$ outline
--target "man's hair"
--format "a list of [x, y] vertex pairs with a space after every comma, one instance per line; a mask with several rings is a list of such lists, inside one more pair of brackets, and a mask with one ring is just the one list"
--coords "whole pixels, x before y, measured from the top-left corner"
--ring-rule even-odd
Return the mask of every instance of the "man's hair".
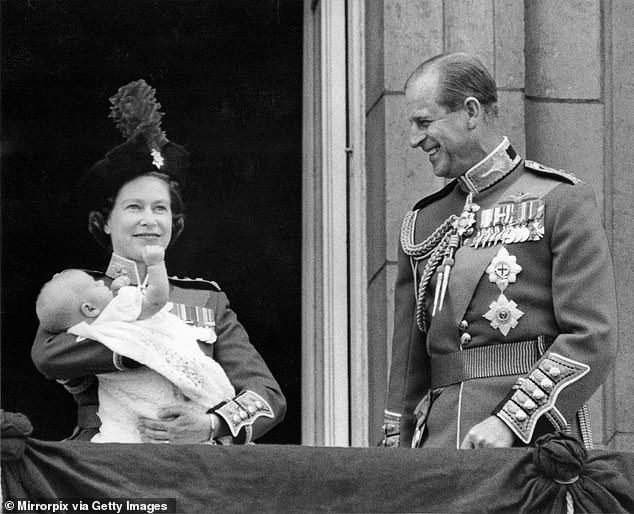
[[[185, 208], [179, 185], [176, 181], [164, 174], [159, 172], [151, 172], [144, 175], [152, 176], [161, 180], [165, 181], [168, 187], [170, 198], [170, 205], [172, 213], [172, 233], [169, 247], [176, 241], [184, 229], [185, 217]], [[100, 207], [94, 210], [89, 213], [89, 224], [88, 228], [90, 233], [102, 247], [110, 251], [112, 250], [111, 240], [110, 236], [106, 234], [104, 229], [114, 206], [117, 192], [114, 197], [108, 197]], [[140, 176], [135, 176], [133, 180]]]
[[80, 290], [73, 280], [77, 273], [83, 273], [78, 270], [66, 270], [56, 275], [43, 286], [36, 301], [36, 312], [41, 325], [46, 331], [54, 333], [61, 333], [75, 324], [80, 320], [82, 299]]
[[417, 67], [406, 80], [405, 89], [409, 86], [411, 82], [428, 73], [437, 73], [438, 79], [438, 86], [436, 103], [451, 112], [459, 110], [463, 105], [464, 100], [471, 96], [476, 98], [483, 107], [486, 114], [495, 117], [498, 113], [498, 100], [496, 82], [479, 58], [465, 53], [439, 54], [427, 60]]

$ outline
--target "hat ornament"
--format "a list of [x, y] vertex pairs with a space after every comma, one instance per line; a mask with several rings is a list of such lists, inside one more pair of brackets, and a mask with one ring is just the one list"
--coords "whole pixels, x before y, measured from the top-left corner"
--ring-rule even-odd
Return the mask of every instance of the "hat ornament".
[[109, 99], [111, 104], [109, 117], [113, 119], [117, 127], [127, 141], [135, 138], [140, 134], [145, 138], [150, 153], [153, 159], [153, 165], [159, 170], [164, 164], [164, 159], [161, 153], [161, 149], [168, 141], [164, 132], [161, 128], [161, 119], [164, 113], [160, 111], [161, 104], [156, 101], [155, 94], [155, 89], [148, 85], [142, 78], [119, 88], [118, 92]]

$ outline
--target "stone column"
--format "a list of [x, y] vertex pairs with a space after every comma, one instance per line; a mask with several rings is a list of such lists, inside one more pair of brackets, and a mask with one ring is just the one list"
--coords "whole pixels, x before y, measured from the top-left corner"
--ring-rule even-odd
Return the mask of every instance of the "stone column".
[[603, 166], [604, 108], [602, 87], [601, 22], [600, 0], [577, 0], [573, 2], [562, 2], [558, 0], [542, 0], [538, 2], [525, 2], [526, 44], [526, 141], [529, 158], [557, 168], [563, 168], [577, 175], [594, 189], [599, 202], [603, 202], [604, 187]]
[[605, 438], [611, 448], [621, 451], [634, 451], [634, 399], [632, 392], [634, 376], [634, 267], [631, 262], [634, 257], [634, 240], [632, 236], [634, 221], [634, 148], [632, 141], [634, 130], [634, 32], [634, 3], [629, 0], [614, 0], [606, 3], [604, 15], [605, 50], [606, 124], [606, 152], [605, 156], [606, 186], [606, 216], [608, 235], [611, 239], [614, 264], [617, 277], [617, 294], [619, 313], [619, 354], [612, 377], [605, 387], [607, 393]]
[[369, 402], [369, 446], [376, 444], [381, 438], [382, 411], [385, 407], [388, 366], [385, 344], [387, 336], [387, 311], [385, 307], [386, 270], [385, 241], [385, 114], [384, 81], [384, 31], [383, 0], [366, 0], [366, 152], [367, 224], [368, 336], [368, 390], [370, 395]]

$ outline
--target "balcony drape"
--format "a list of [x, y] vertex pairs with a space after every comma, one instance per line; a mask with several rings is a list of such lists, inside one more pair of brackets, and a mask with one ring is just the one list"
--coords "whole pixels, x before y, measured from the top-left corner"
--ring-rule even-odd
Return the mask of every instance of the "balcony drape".
[[514, 512], [583, 512], [634, 512], [634, 454], [601, 450], [569, 452], [565, 441], [549, 441], [555, 445], [540, 450], [525, 448], [494, 450], [418, 450], [379, 448], [326, 448], [276, 445], [222, 446], [198, 445], [96, 444], [84, 442], [51, 442], [30, 438], [31, 428], [29, 420], [20, 414], [4, 412], [2, 416], [2, 492], [4, 501], [21, 499], [174, 498], [178, 512]]

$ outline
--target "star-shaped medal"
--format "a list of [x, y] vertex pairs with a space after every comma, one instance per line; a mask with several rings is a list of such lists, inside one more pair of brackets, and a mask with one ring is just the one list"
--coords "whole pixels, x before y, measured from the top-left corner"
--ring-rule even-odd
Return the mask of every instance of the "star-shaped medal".
[[507, 287], [509, 283], [516, 283], [517, 275], [522, 271], [522, 267], [517, 264], [515, 256], [509, 254], [506, 248], [502, 247], [497, 254], [492, 260], [486, 271], [489, 275], [489, 279], [491, 283], [495, 283], [500, 291], [503, 292]]
[[490, 321], [490, 325], [495, 329], [499, 330], [504, 336], [508, 335], [509, 331], [517, 326], [519, 319], [525, 314], [517, 308], [517, 304], [513, 301], [506, 298], [504, 294], [500, 294], [497, 300], [490, 304], [490, 310], [482, 316]]

